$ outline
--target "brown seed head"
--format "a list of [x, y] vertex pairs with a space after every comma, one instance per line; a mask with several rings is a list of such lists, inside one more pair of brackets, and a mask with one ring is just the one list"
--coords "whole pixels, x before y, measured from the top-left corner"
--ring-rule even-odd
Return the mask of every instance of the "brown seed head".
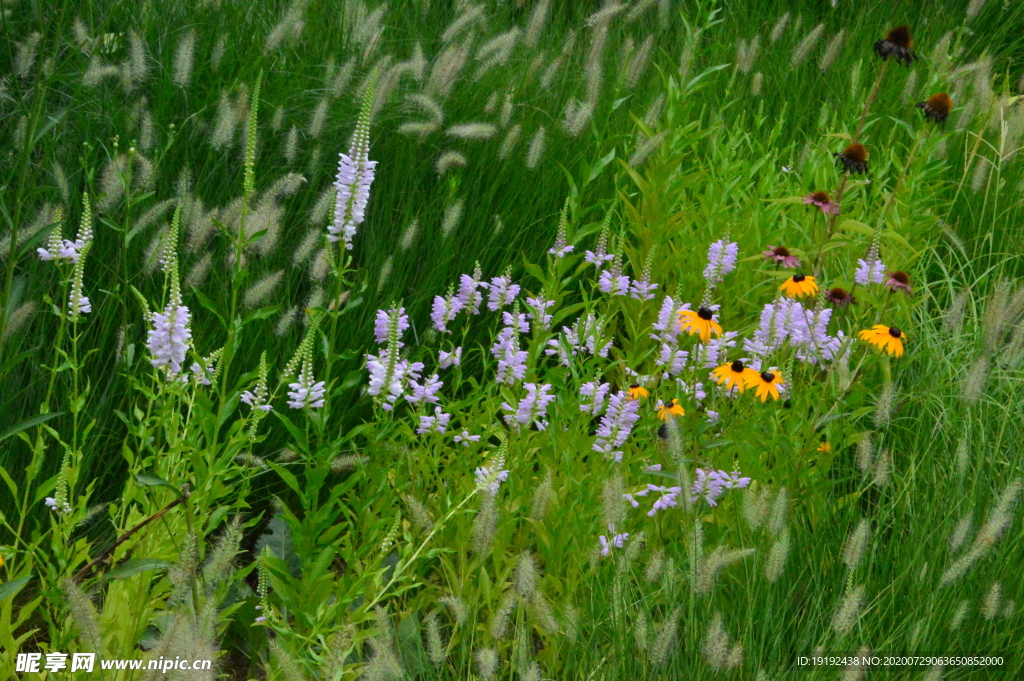
[[889, 274], [890, 278], [891, 278], [897, 282], [905, 285], [909, 285], [909, 276], [906, 272], [900, 271], [896, 271]]
[[843, 150], [842, 155], [850, 162], [860, 164], [866, 163], [867, 158], [867, 152], [864, 146], [859, 143], [852, 143]]
[[744, 370], [744, 362], [737, 360], [732, 363], [730, 368], [734, 372], [739, 373]]
[[902, 334], [901, 330], [897, 327], [893, 326], [894, 327], [890, 327], [889, 332], [890, 335], [895, 338], [900, 338]]
[[824, 191], [817, 191], [812, 194], [813, 201], [822, 203], [826, 203], [830, 201], [829, 195]]
[[886, 36], [886, 40], [901, 48], [910, 48], [913, 42], [908, 26], [902, 25], [889, 31]]
[[953, 104], [951, 99], [948, 94], [944, 92], [940, 92], [930, 97], [926, 101], [927, 106], [931, 108], [936, 113], [944, 118], [951, 112]]
[[791, 254], [789, 250], [785, 247], [780, 245], [772, 249], [773, 254], [777, 256], [784, 257], [789, 257]]
[[793, 282], [798, 283], [802, 282], [806, 279], [806, 275], [802, 274], [795, 274], [792, 278]]

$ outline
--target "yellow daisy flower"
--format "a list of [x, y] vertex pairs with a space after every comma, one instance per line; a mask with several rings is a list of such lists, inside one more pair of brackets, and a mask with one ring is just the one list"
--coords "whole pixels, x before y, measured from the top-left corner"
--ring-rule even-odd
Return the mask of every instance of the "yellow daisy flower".
[[903, 343], [907, 335], [897, 327], [890, 327], [883, 325], [874, 325], [872, 329], [862, 330], [857, 334], [859, 338], [898, 358], [902, 356], [904, 351]]
[[699, 332], [700, 342], [707, 343], [710, 339], [712, 331], [717, 335], [721, 335], [722, 331], [722, 327], [713, 319], [713, 313], [708, 309], [704, 307], [700, 307], [696, 312], [689, 310], [680, 310], [679, 313], [681, 330], [689, 332], [692, 335]]
[[806, 296], [813, 296], [818, 292], [819, 288], [813, 276], [809, 276], [802, 274], [796, 274], [784, 282], [780, 287], [780, 291], [793, 298], [800, 298]]
[[630, 395], [631, 399], [636, 400], [642, 397], [646, 397], [649, 395], [649, 391], [641, 385], [637, 384], [633, 384], [629, 386], [628, 391]]
[[779, 387], [783, 382], [782, 375], [777, 371], [768, 371], [757, 374], [756, 379], [752, 379], [752, 383], [751, 387], [756, 387], [755, 395], [765, 402], [770, 395], [775, 401], [780, 398]]
[[827, 441], [823, 441], [817, 448], [818, 452], [826, 453], [830, 452], [832, 448], [831, 444]]
[[663, 405], [658, 408], [658, 418], [662, 420], [666, 420], [671, 416], [680, 416], [685, 415], [685, 411], [678, 403], [678, 399], [674, 398], [668, 403]]
[[745, 366], [742, 361], [737, 360], [730, 364], [726, 364], [719, 367], [711, 372], [719, 384], [724, 384], [727, 390], [735, 386], [741, 394], [747, 387], [751, 387], [758, 378], [757, 372]]

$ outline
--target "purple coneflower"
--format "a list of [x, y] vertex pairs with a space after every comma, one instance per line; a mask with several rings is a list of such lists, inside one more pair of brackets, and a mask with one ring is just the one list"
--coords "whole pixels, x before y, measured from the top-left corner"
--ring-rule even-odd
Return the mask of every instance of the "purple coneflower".
[[831, 200], [827, 192], [823, 191], [817, 191], [803, 197], [804, 204], [812, 204], [819, 208], [824, 214], [834, 214], [838, 215], [840, 212], [839, 205]]
[[798, 257], [791, 254], [789, 250], [784, 246], [779, 246], [769, 246], [767, 250], [763, 251], [763, 255], [766, 261], [778, 263], [787, 268], [800, 268], [800, 261]]
[[911, 288], [909, 284], [910, 279], [908, 274], [903, 271], [892, 271], [887, 273], [887, 277], [884, 281], [884, 285], [894, 291], [901, 290], [909, 294], [911, 293]]
[[844, 289], [839, 287], [835, 287], [828, 290], [825, 295], [826, 301], [837, 306], [843, 306], [855, 303], [855, 296]]

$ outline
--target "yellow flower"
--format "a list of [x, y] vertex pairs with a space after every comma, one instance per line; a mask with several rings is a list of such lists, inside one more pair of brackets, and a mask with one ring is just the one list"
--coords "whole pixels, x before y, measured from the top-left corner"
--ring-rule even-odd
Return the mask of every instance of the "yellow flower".
[[628, 390], [630, 394], [631, 399], [636, 400], [641, 397], [645, 397], [649, 395], [647, 389], [638, 384], [631, 384]]
[[781, 373], [774, 371], [768, 371], [757, 374], [756, 379], [752, 379], [752, 387], [756, 386], [756, 390], [755, 395], [765, 402], [770, 395], [775, 401], [780, 398], [779, 387], [783, 382]]
[[674, 398], [669, 403], [661, 405], [658, 409], [658, 418], [662, 420], [667, 420], [669, 417], [674, 415], [679, 416], [685, 415], [685, 411], [678, 403], [678, 399]]
[[793, 298], [800, 298], [806, 296], [814, 296], [818, 291], [818, 286], [814, 277], [801, 274], [796, 274], [784, 282], [780, 287], [780, 291]]
[[747, 387], [751, 387], [755, 381], [759, 379], [757, 372], [745, 366], [742, 361], [737, 361], [723, 365], [713, 370], [712, 374], [719, 384], [724, 384], [727, 390], [735, 386], [741, 394]]
[[816, 450], [823, 453], [829, 453], [832, 448], [830, 443], [826, 441], [823, 441]]
[[700, 307], [696, 312], [689, 310], [679, 310], [681, 330], [689, 332], [692, 335], [698, 332], [701, 342], [707, 343], [710, 339], [712, 331], [717, 335], [721, 335], [722, 331], [722, 327], [714, 320], [712, 312], [708, 309], [704, 307]]
[[872, 329], [862, 330], [857, 334], [859, 338], [881, 349], [898, 358], [903, 355], [903, 342], [906, 337], [905, 333], [895, 326], [891, 327], [883, 325], [874, 325]]

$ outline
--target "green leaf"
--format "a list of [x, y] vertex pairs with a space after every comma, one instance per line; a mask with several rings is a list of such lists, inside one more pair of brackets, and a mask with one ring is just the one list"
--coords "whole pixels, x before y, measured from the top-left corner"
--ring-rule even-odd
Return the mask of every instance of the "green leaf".
[[615, 158], [616, 152], [614, 147], [606, 156], [597, 161], [597, 163], [592, 167], [584, 184], [588, 184], [597, 178], [603, 171], [608, 164]]
[[0, 602], [17, 594], [28, 582], [31, 579], [32, 575], [31, 573], [23, 577], [0, 584]]
[[68, 109], [63, 109], [51, 116], [47, 116], [47, 122], [38, 130], [33, 139], [31, 146], [34, 148], [41, 138], [44, 136], [60, 122], [67, 113]]
[[850, 231], [859, 233], [868, 236], [873, 236], [874, 232], [873, 228], [859, 221], [851, 219], [847, 219], [839, 223], [838, 229], [845, 231]]
[[144, 486], [165, 486], [176, 491], [179, 489], [167, 481], [155, 475], [147, 473], [141, 473], [134, 476], [138, 483]]
[[174, 563], [165, 560], [153, 558], [139, 558], [135, 559], [130, 559], [105, 574], [105, 579], [124, 579], [145, 571], [165, 569], [173, 567]]
[[814, 427], [815, 431], [819, 430], [825, 425], [831, 422], [849, 415], [845, 413], [834, 413], [821, 418], [817, 421]]
[[41, 414], [31, 417], [0, 434], [0, 442], [22, 431], [61, 415], [63, 413], [59, 413]]

